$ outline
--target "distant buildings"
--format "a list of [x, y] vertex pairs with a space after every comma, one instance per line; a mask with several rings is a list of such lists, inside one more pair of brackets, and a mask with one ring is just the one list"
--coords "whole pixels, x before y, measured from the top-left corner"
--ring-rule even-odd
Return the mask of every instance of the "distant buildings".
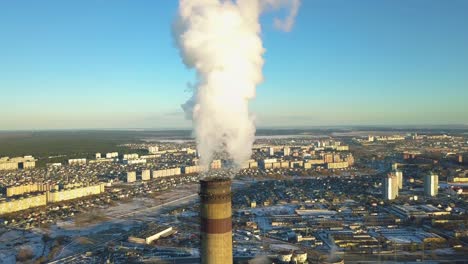
[[386, 200], [394, 200], [398, 195], [398, 180], [397, 176], [393, 173], [389, 173], [384, 180], [383, 188], [384, 188], [383, 192], [385, 201]]
[[25, 169], [34, 168], [35, 166], [36, 159], [34, 157], [30, 156], [25, 156], [23, 157], [16, 157], [12, 158], [6, 157], [1, 157], [0, 160], [0, 171], [3, 170], [10, 170]]
[[252, 168], [250, 169], [257, 168], [258, 168], [258, 162], [252, 159], [251, 159], [247, 161], [246, 161], [242, 167], [243, 169], [247, 169]]
[[383, 136], [378, 136], [368, 135], [367, 140], [369, 142], [373, 142], [380, 141], [378, 142], [387, 141], [400, 141], [405, 140], [405, 137], [401, 135]]
[[75, 188], [71, 189], [67, 189], [59, 191], [46, 192], [47, 202], [50, 203], [58, 202], [68, 200], [84, 197], [92, 195], [96, 195], [101, 193], [105, 191], [104, 183], [100, 183], [100, 184], [93, 185]]
[[403, 185], [403, 172], [400, 170], [396, 169], [394, 172], [395, 176], [396, 175], [398, 183], [398, 189], [402, 189]]
[[47, 198], [45, 193], [41, 194], [27, 197], [25, 197], [21, 199], [14, 199], [7, 201], [0, 201], [0, 215], [10, 213], [27, 209], [40, 206], [45, 206], [47, 203]]
[[[198, 173], [202, 171], [202, 166], [198, 165], [194, 165], [192, 166], [185, 166], [181, 168], [181, 173], [187, 174]], [[160, 171], [153, 171], [153, 178], [161, 177], [165, 177], [163, 175], [163, 171], [165, 170], [158, 170]], [[172, 175], [168, 175], [170, 176], [174, 175], [173, 173]], [[166, 169], [166, 170], [170, 170], [171, 169]], [[166, 173], [164, 174], [168, 174], [170, 173]]]
[[69, 159], [68, 162], [69, 165], [80, 165], [85, 164], [87, 163], [87, 159], [85, 158], [78, 158], [76, 159]]
[[162, 237], [166, 237], [171, 235], [175, 233], [175, 230], [171, 227], [161, 227], [155, 228], [149, 227], [146, 231], [142, 233], [137, 236], [129, 236], [128, 241], [134, 243], [142, 244], [146, 244], [148, 245]]
[[122, 155], [122, 159], [125, 160], [138, 159], [139, 157], [140, 156], [136, 153], [131, 153], [133, 154], [124, 154]]
[[345, 145], [339, 145], [341, 146], [336, 146], [335, 149], [337, 151], [349, 151], [349, 146]]
[[135, 182], [136, 180], [136, 172], [134, 171], [129, 171], [131, 172], [127, 172], [127, 177], [126, 181], [129, 183]]
[[220, 169], [222, 167], [222, 163], [221, 160], [213, 160], [210, 165], [210, 168], [213, 169]]
[[39, 192], [43, 192], [57, 190], [60, 188], [57, 184], [49, 183], [28, 183], [30, 184], [15, 185], [6, 187], [6, 195], [7, 197], [11, 197], [25, 194]]
[[289, 156], [290, 154], [290, 147], [284, 147], [283, 150], [283, 155], [285, 156]]
[[122, 162], [124, 164], [132, 165], [135, 164], [144, 164], [148, 161], [147, 160], [142, 158], [139, 158], [135, 159], [123, 159]]
[[157, 154], [159, 150], [159, 147], [157, 146], [149, 146], [148, 149], [148, 153], [151, 154]]
[[109, 159], [114, 158], [118, 158], [119, 155], [118, 152], [109, 152], [111, 153], [106, 153], [106, 158]]
[[437, 196], [438, 192], [438, 175], [432, 172], [431, 173], [425, 176], [424, 179], [424, 192], [426, 196]]
[[35, 185], [21, 186], [13, 187], [16, 189], [7, 189], [8, 196], [19, 194], [24, 194], [30, 192], [41, 192], [41, 193], [19, 198], [0, 201], [0, 215], [19, 211], [35, 207], [48, 205], [48, 203], [52, 203], [79, 198], [92, 195], [96, 195], [104, 192], [105, 190], [104, 183], [99, 183], [97, 184], [75, 188], [65, 189], [58, 191], [55, 185], [54, 186], [48, 185]]
[[[152, 174], [153, 178], [168, 177], [179, 175], [182, 173], [181, 168], [177, 167], [178, 168], [173, 168], [157, 170], [154, 170]], [[184, 173], [197, 173], [201, 171], [201, 168], [200, 171], [186, 172]], [[198, 167], [202, 168], [199, 166], [190, 166], [193, 167]], [[185, 167], [186, 170], [184, 171], [188, 171], [187, 168], [189, 167]]]
[[327, 169], [343, 169], [348, 167], [349, 166], [348, 162], [344, 161], [346, 162], [336, 162], [328, 163], [327, 165]]
[[149, 169], [145, 170], [143, 170], [141, 174], [142, 178], [142, 181], [146, 181], [151, 179], [151, 173]]
[[273, 147], [269, 147], [269, 156], [274, 156], [274, 148]]

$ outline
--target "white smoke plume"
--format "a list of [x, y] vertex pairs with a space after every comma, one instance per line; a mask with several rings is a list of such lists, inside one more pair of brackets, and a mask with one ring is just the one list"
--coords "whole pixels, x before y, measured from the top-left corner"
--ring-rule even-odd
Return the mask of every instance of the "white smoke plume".
[[249, 101], [255, 97], [256, 86], [263, 81], [262, 70], [264, 62], [262, 55], [265, 51], [260, 35], [261, 29], [259, 18], [262, 12], [282, 8], [288, 8], [290, 14], [283, 20], [275, 19], [275, 27], [281, 30], [289, 31], [293, 25], [301, 0], [180, 0], [178, 18], [174, 26], [174, 35], [183, 60], [187, 67], [196, 69], [197, 80], [193, 87], [193, 96], [182, 106], [187, 115], [193, 120], [197, 146], [201, 159], [201, 165], [207, 167], [214, 158], [230, 159], [237, 168], [250, 158], [255, 132], [254, 118], [249, 111]]

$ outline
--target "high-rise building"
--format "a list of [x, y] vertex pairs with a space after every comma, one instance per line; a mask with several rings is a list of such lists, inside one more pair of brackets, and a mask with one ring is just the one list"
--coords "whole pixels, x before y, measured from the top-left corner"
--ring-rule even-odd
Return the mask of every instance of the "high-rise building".
[[201, 259], [201, 263], [206, 264], [213, 264], [217, 263], [228, 264], [233, 264], [232, 239], [232, 233], [231, 184], [231, 180], [227, 178], [205, 178], [200, 181], [200, 198], [201, 204], [200, 208], [201, 222], [201, 231], [200, 229], [201, 243], [200, 253]]
[[398, 181], [397, 176], [393, 173], [391, 173], [387, 175], [387, 176], [384, 180], [384, 185], [383, 183], [384, 191], [383, 189], [384, 199], [387, 200], [391, 200], [395, 199], [398, 195]]
[[269, 154], [270, 156], [274, 156], [274, 148], [273, 147], [269, 147]]
[[130, 171], [132, 172], [127, 172], [127, 181], [128, 183], [135, 182], [136, 180], [136, 172], [134, 171]]
[[284, 155], [285, 156], [289, 156], [290, 154], [290, 147], [284, 147], [283, 151]]
[[398, 189], [402, 189], [403, 185], [403, 172], [400, 170], [396, 169], [394, 172], [395, 176], [396, 175], [398, 183]]
[[438, 193], [438, 175], [432, 172], [431, 173], [425, 176], [424, 179], [424, 192], [426, 196], [436, 196]]

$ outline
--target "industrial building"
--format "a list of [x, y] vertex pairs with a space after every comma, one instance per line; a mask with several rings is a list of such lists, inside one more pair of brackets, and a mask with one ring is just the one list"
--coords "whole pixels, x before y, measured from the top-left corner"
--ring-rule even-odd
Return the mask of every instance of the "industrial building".
[[172, 228], [174, 227], [155, 227], [150, 226], [146, 227], [144, 232], [140, 233], [137, 235], [129, 236], [128, 241], [134, 243], [142, 244], [146, 244], [148, 245], [152, 243], [152, 242], [161, 238], [167, 237], [175, 233], [176, 231]]
[[425, 176], [424, 179], [424, 192], [426, 196], [437, 196], [438, 192], [438, 175], [432, 172], [431, 173]]
[[437, 216], [450, 215], [450, 212], [443, 210], [429, 204], [425, 204], [427, 205], [392, 205], [391, 210], [393, 212], [397, 215], [405, 219], [416, 218], [421, 218]]

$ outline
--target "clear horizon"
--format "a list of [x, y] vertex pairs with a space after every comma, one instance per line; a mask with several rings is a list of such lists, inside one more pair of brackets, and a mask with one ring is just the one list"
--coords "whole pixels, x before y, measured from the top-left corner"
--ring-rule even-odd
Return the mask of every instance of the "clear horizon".
[[[257, 88], [257, 95], [250, 107], [259, 128], [276, 128], [352, 126], [468, 126], [468, 62], [468, 31], [464, 28], [468, 23], [468, 1], [422, 1], [386, 0], [380, 1], [360, 0], [349, 3], [338, 1], [303, 1], [293, 29], [288, 34], [274, 29], [273, 20], [277, 14], [269, 13], [262, 17], [262, 38], [266, 49], [264, 73], [265, 81]], [[180, 58], [171, 35], [171, 27], [177, 11], [177, 1], [156, 2], [120, 0], [111, 2], [86, 0], [72, 3], [55, 0], [33, 1], [5, 2], [0, 4], [0, 95], [2, 100], [0, 130], [123, 129], [191, 129], [191, 121], [186, 120], [180, 106], [192, 95], [186, 85], [195, 81], [194, 72], [186, 69]]]
[[[407, 124], [409, 125], [371, 125], [334, 125], [322, 126], [318, 125], [314, 126], [257, 126], [256, 130], [305, 130], [303, 131], [318, 129], [318, 130], [349, 129], [385, 129], [408, 130], [434, 130], [445, 129], [464, 130], [468, 130], [468, 124], [445, 124], [433, 125], [429, 124], [415, 125]], [[194, 129], [190, 126], [185, 127], [174, 127], [152, 128], [140, 128], [136, 127], [120, 128], [88, 128], [84, 127], [80, 128], [58, 128], [28, 129], [0, 129], [0, 133], [5, 132], [30, 132], [65, 131], [63, 132], [72, 131], [149, 131], [147, 132], [156, 131], [190, 131]]]

